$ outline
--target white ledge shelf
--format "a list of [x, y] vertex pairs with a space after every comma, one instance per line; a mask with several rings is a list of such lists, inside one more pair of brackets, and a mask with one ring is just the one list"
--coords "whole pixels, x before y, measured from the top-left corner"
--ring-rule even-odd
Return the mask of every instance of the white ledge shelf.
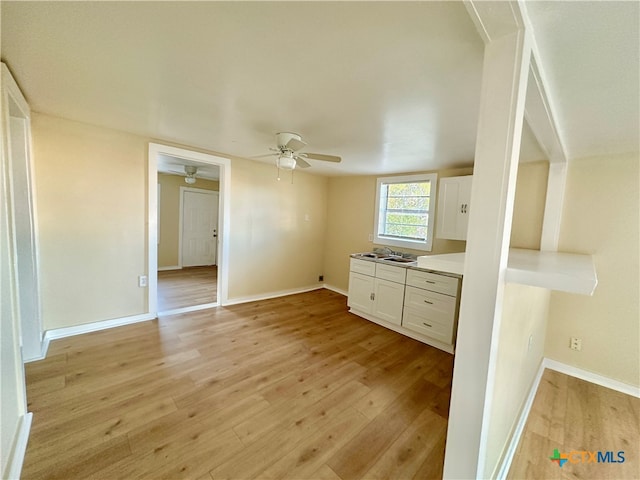
[[[553, 290], [592, 296], [597, 284], [597, 277], [592, 255], [575, 254], [558, 252], [549, 252], [521, 249], [510, 249], [506, 277], [506, 282], [540, 287]], [[440, 271], [463, 275], [464, 269], [465, 253], [424, 256], [418, 257], [417, 267], [431, 270]]]

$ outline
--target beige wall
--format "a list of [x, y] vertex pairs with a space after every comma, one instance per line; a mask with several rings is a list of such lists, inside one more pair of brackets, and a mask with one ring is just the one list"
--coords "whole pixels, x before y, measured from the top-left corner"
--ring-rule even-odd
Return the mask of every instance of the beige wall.
[[125, 133], [34, 113], [32, 123], [35, 169], [36, 194], [38, 203], [43, 323], [45, 330], [139, 314], [145, 312], [147, 289], [137, 288], [137, 276], [146, 273], [145, 223], [146, 219], [146, 139]]
[[510, 243], [510, 247], [539, 250], [546, 197], [549, 163], [545, 161], [519, 164], [514, 205], [514, 211]]
[[[46, 330], [146, 313], [147, 289], [137, 287], [137, 275], [148, 274], [146, 228], [148, 138], [34, 113], [33, 133], [36, 191], [39, 214], [43, 323]], [[229, 273], [229, 300], [241, 299], [318, 285], [318, 275], [323, 274], [327, 191], [327, 178], [296, 171], [292, 185], [285, 174], [280, 182], [276, 180], [275, 165], [234, 158], [231, 163]]]
[[[494, 388], [491, 398], [491, 408], [484, 478], [496, 478], [496, 469], [500, 464], [519, 418], [543, 357], [550, 292], [545, 289], [515, 284], [506, 284], [504, 294], [502, 316], [497, 347], [497, 361]], [[529, 348], [529, 337], [531, 337], [531, 347]]]
[[231, 205], [230, 272], [229, 299], [238, 299], [275, 292], [318, 285], [318, 276], [324, 273], [323, 268], [325, 237], [327, 189], [327, 178], [296, 171], [292, 184], [287, 173], [283, 173], [281, 182], [277, 180], [275, 166], [253, 161], [234, 159], [232, 164], [231, 181], [232, 200]]
[[[147, 274], [146, 206], [147, 198], [147, 138], [35, 113], [33, 124], [33, 134], [36, 186], [39, 215], [43, 320], [45, 330], [146, 313], [147, 290], [137, 286], [137, 275]], [[276, 181], [275, 165], [234, 158], [232, 162], [230, 191], [229, 300], [261, 296], [318, 285], [318, 275], [324, 274], [323, 267], [326, 219], [327, 179], [297, 171], [292, 185], [285, 174], [282, 181]]]
[[[369, 251], [378, 246], [367, 240], [373, 231], [375, 215], [374, 207], [376, 191], [376, 176], [355, 176], [353, 177], [333, 177], [329, 179], [329, 188], [327, 213], [327, 240], [325, 248], [325, 280], [330, 286], [346, 291], [348, 287], [349, 266], [348, 255], [356, 252]], [[543, 162], [520, 164], [514, 212], [514, 221], [512, 233], [512, 246], [522, 248], [539, 248], [545, 199], [548, 170], [548, 163]], [[466, 242], [434, 238], [432, 251], [428, 254], [439, 254], [465, 251]], [[438, 171], [438, 178], [472, 174], [472, 168], [464, 168]], [[414, 254], [425, 255], [423, 251], [400, 249]]]
[[[377, 176], [352, 176], [348, 177], [333, 177], [329, 179], [329, 187], [327, 212], [327, 240], [325, 248], [325, 282], [333, 287], [344, 291], [348, 291], [349, 263], [348, 255], [356, 252], [371, 251], [374, 247], [382, 247], [369, 241], [369, 235], [373, 233], [375, 214], [374, 208], [376, 192]], [[459, 252], [464, 251], [466, 242], [440, 239], [434, 238], [431, 254]], [[438, 178], [472, 174], [471, 168], [438, 171]], [[403, 251], [420, 255], [425, 255], [424, 251], [405, 249], [399, 249]]]
[[[33, 138], [40, 241], [43, 320], [45, 330], [145, 313], [147, 289], [137, 288], [137, 276], [146, 272], [146, 175], [148, 138], [38, 114], [33, 114]], [[375, 177], [342, 177], [328, 179], [296, 171], [293, 185], [285, 178], [278, 182], [272, 165], [244, 160], [232, 160], [229, 298], [243, 298], [316, 285], [318, 275], [324, 274], [326, 283], [345, 290], [348, 286], [348, 253], [372, 249], [367, 237], [372, 230]], [[570, 163], [560, 245], [562, 251], [594, 253], [600, 283], [593, 297], [552, 293], [545, 356], [631, 384], [639, 385], [638, 266], [638, 155], [609, 158], [584, 159]], [[536, 164], [520, 168], [520, 176], [530, 172], [537, 184], [545, 183], [544, 168]], [[465, 243], [435, 240], [434, 253], [461, 250]], [[514, 230], [518, 230], [518, 217], [532, 218], [529, 205], [515, 207]], [[573, 352], [567, 346], [570, 335], [583, 338], [583, 352]], [[543, 191], [537, 188], [534, 196], [525, 195], [524, 203], [540, 204]], [[538, 228], [522, 237], [524, 246], [539, 238]], [[440, 176], [469, 173], [462, 171], [450, 171]]]
[[[639, 154], [581, 159], [569, 163], [559, 246], [560, 251], [593, 254], [598, 277], [598, 285], [592, 297], [558, 292], [552, 292], [546, 342], [545, 356], [555, 360], [635, 386], [640, 386], [639, 255], [640, 238], [639, 229]], [[570, 336], [582, 338], [582, 352], [569, 350]]]
[[179, 263], [179, 218], [180, 196], [180, 188], [188, 186], [195, 188], [215, 191], [219, 191], [219, 182], [203, 179], [197, 179], [197, 183], [193, 185], [187, 185], [184, 181], [184, 176], [165, 174], [158, 174], [158, 182], [161, 186], [160, 190], [159, 211], [160, 241], [158, 245], [158, 267], [176, 267]]

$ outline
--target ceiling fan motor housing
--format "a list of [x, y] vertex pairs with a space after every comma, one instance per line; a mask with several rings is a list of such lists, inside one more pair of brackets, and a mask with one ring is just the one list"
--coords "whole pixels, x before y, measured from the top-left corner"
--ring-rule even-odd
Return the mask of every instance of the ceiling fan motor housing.
[[281, 132], [276, 134], [277, 140], [277, 144], [278, 148], [282, 148], [286, 146], [288, 142], [292, 139], [294, 139], [300, 142], [302, 142], [301, 136], [298, 134], [290, 132]]

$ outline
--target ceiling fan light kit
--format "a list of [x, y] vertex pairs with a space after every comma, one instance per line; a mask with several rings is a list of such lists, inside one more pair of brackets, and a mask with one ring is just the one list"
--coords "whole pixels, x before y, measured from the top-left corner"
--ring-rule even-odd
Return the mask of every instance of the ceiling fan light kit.
[[194, 184], [196, 183], [196, 179], [195, 175], [197, 172], [197, 167], [193, 166], [185, 166], [184, 168], [186, 173], [185, 182], [190, 185]]
[[281, 132], [276, 134], [276, 148], [269, 148], [275, 153], [264, 156], [276, 156], [276, 165], [278, 173], [278, 180], [280, 180], [279, 169], [293, 171], [298, 166], [301, 168], [307, 168], [311, 166], [305, 159], [325, 161], [337, 163], [341, 162], [341, 158], [337, 156], [311, 153], [296, 153], [308, 145], [302, 139], [300, 135], [292, 132]]
[[276, 161], [278, 169], [289, 170], [293, 170], [296, 166], [296, 159], [292, 155], [288, 154], [281, 154]]

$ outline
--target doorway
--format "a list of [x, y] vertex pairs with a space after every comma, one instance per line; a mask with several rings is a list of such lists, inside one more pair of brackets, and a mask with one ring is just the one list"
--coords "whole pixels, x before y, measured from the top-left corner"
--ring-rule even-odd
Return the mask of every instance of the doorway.
[[[180, 148], [150, 143], [149, 150], [149, 220], [148, 224], [149, 254], [149, 312], [164, 315], [188, 312], [217, 306], [226, 302], [228, 295], [228, 244], [230, 159], [224, 158]], [[206, 170], [218, 172], [218, 187], [200, 188], [205, 186], [206, 181], [196, 174], [196, 182], [188, 181], [189, 186], [179, 186], [179, 205], [174, 208], [180, 213], [175, 228], [175, 257], [166, 260], [167, 231], [160, 229], [160, 217], [164, 220], [167, 213], [160, 202], [160, 191], [165, 198], [167, 191], [158, 182], [158, 175], [183, 175], [177, 181], [185, 182], [185, 166], [198, 167], [204, 178]], [[176, 171], [166, 170], [167, 157]], [[159, 264], [159, 251], [163, 260]]]
[[[158, 293], [158, 311], [163, 312], [186, 308], [196, 305], [213, 304], [217, 302], [217, 244], [219, 197], [219, 186], [217, 182], [198, 179], [196, 185], [217, 189], [184, 187], [184, 178], [170, 173], [159, 174], [159, 187], [162, 192], [159, 196], [159, 215]], [[211, 175], [218, 179], [218, 170], [216, 166]], [[159, 166], [159, 170], [167, 170], [166, 165]], [[174, 165], [178, 159], [171, 159]]]
[[201, 189], [181, 187], [181, 202], [182, 206], [180, 210], [181, 216], [181, 267], [211, 266], [216, 264], [216, 256], [218, 221], [218, 193]]

